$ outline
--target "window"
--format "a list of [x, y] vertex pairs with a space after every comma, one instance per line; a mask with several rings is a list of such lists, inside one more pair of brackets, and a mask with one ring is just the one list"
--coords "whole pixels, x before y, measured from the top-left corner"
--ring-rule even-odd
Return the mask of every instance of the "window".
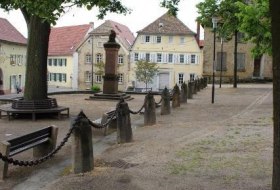
[[23, 63], [23, 55], [17, 55], [17, 63], [18, 65], [22, 65]]
[[149, 62], [150, 62], [150, 54], [148, 53], [146, 53], [146, 61]]
[[53, 59], [53, 65], [56, 66], [57, 66], [57, 59]]
[[244, 43], [245, 34], [240, 32], [238, 32], [237, 35], [237, 39], [238, 43]]
[[98, 53], [97, 55], [96, 53], [96, 63], [98, 63], [102, 62], [102, 54]]
[[184, 74], [183, 73], [179, 73], [178, 76], [178, 83], [179, 85], [183, 84], [184, 80]]
[[197, 63], [196, 60], [196, 55], [192, 54], [191, 57], [191, 62], [192, 64], [196, 64]]
[[139, 55], [140, 54], [136, 53], [134, 55], [134, 61], [138, 61], [139, 59]]
[[48, 59], [48, 65], [51, 66], [52, 66], [52, 59]]
[[86, 64], [91, 64], [92, 62], [92, 56], [90, 54], [86, 54], [85, 61]]
[[169, 36], [169, 43], [173, 43], [173, 36]]
[[221, 54], [221, 52], [217, 52], [217, 58], [216, 67], [216, 71], [221, 71], [221, 60], [222, 62], [222, 71], [226, 71], [227, 69], [226, 63], [227, 59], [227, 55], [226, 52], [222, 52]]
[[10, 64], [13, 66], [17, 65], [16, 64], [16, 55], [10, 55]]
[[179, 57], [179, 61], [180, 63], [184, 63], [184, 54], [180, 54]]
[[245, 70], [245, 53], [237, 53], [237, 71], [242, 72], [246, 71]]
[[148, 43], [150, 42], [150, 36], [145, 36], [145, 42]]
[[62, 59], [58, 59], [58, 65], [61, 66], [62, 66]]
[[123, 75], [124, 74], [120, 73], [118, 75], [118, 83], [121, 84], [123, 83]]
[[56, 77], [55, 73], [50, 73], [50, 80], [52, 81], [56, 81]]
[[89, 71], [85, 71], [85, 82], [91, 82], [91, 72]]
[[119, 64], [123, 64], [124, 62], [124, 56], [123, 55], [119, 55], [118, 58], [118, 62]]
[[156, 42], [159, 43], [161, 43], [161, 36], [157, 36], [156, 38]]
[[173, 54], [168, 54], [168, 62], [171, 63], [173, 62]]
[[96, 81], [97, 83], [101, 83], [102, 81], [102, 76], [100, 75], [96, 75]]
[[161, 53], [157, 53], [157, 62], [162, 62], [162, 54]]
[[194, 81], [195, 75], [194, 73], [190, 73], [190, 81]]
[[180, 37], [180, 44], [184, 44], [185, 42], [185, 37]]
[[62, 66], [65, 66], [66, 68], [67, 64], [67, 59], [62, 59]]
[[66, 74], [62, 74], [62, 81], [65, 82], [66, 82]]

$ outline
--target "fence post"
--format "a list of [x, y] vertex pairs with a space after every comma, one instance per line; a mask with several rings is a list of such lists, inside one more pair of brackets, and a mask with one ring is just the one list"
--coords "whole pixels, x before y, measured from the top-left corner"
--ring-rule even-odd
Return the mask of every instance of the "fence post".
[[193, 83], [194, 82], [190, 81], [188, 83], [188, 99], [192, 99], [193, 97]]
[[133, 138], [131, 124], [130, 113], [129, 108], [127, 102], [124, 101], [124, 99], [122, 99], [117, 106], [117, 139], [118, 143], [124, 143], [131, 142]]
[[161, 107], [161, 115], [167, 115], [171, 113], [170, 102], [170, 94], [167, 88], [165, 87], [161, 95], [162, 100]]
[[42, 157], [46, 155], [56, 148], [56, 144], [58, 131], [58, 127], [54, 126], [51, 126], [51, 134], [50, 139], [49, 141], [45, 143], [40, 145], [33, 148], [33, 156], [34, 158], [38, 158]]
[[188, 89], [186, 88], [188, 88], [186, 83], [184, 81], [183, 84], [181, 86], [181, 102], [183, 103], [187, 103], [187, 97]]
[[148, 93], [145, 97], [145, 104], [144, 108], [145, 106], [144, 117], [144, 125], [152, 125], [156, 124], [156, 106], [154, 96], [150, 93]]
[[[92, 133], [92, 129], [87, 118], [85, 116], [83, 112], [81, 111], [75, 120], [77, 121], [76, 126], [76, 127], [73, 132], [72, 141], [72, 155], [73, 159], [72, 163], [72, 167], [75, 174], [79, 173], [83, 173], [91, 171], [94, 167], [93, 152]], [[79, 119], [78, 121], [76, 120]], [[75, 126], [70, 126], [73, 127]]]
[[172, 108], [180, 107], [180, 90], [177, 84], [176, 84], [173, 89], [172, 105]]

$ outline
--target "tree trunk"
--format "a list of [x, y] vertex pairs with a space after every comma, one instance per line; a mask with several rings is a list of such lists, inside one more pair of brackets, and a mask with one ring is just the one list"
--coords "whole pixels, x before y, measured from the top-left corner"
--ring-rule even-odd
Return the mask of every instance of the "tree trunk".
[[48, 47], [50, 31], [50, 24], [37, 16], [33, 15], [28, 18], [25, 14], [25, 18], [27, 22], [28, 31], [27, 54], [26, 78], [25, 84], [24, 100], [41, 100], [47, 98], [47, 65]]
[[279, 118], [280, 110], [280, 37], [279, 33], [280, 29], [280, 1], [278, 0], [270, 0], [270, 8], [272, 20], [271, 22], [272, 24], [272, 40], [273, 62], [273, 107], [274, 129], [274, 138], [273, 147], [274, 145], [273, 154], [273, 170], [272, 189], [275, 190], [279, 190], [280, 188], [280, 122]]
[[233, 87], [236, 88], [237, 88], [237, 51], [238, 41], [237, 37], [238, 35], [238, 31], [236, 30], [234, 34], [235, 35], [234, 48], [234, 82]]

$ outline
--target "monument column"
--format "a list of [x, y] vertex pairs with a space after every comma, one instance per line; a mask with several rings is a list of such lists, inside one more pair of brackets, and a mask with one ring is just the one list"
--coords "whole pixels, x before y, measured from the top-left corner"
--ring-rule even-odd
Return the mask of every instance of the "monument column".
[[104, 44], [105, 51], [106, 53], [105, 70], [105, 74], [103, 77], [104, 81], [103, 86], [103, 94], [117, 94], [118, 92], [118, 75], [117, 71], [118, 57], [118, 52], [120, 48], [120, 46], [115, 40], [116, 35], [115, 31], [111, 30], [111, 31], [108, 42]]

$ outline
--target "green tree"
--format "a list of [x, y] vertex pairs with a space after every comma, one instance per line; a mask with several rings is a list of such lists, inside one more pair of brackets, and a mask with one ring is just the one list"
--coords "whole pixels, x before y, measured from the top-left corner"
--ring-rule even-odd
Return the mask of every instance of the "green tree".
[[142, 60], [141, 60], [136, 63], [136, 69], [135, 71], [136, 75], [136, 79], [141, 82], [144, 82], [146, 87], [146, 92], [147, 90], [148, 83], [151, 83], [153, 79], [153, 78], [158, 72], [158, 65], [157, 67], [156, 63], [153, 63]]
[[100, 13], [98, 17], [101, 18], [108, 12], [124, 13], [124, 14], [129, 12], [129, 9], [123, 6], [120, 0], [46, 0], [38, 0], [34, 1], [26, 0], [0, 0], [0, 7], [8, 11], [14, 9], [20, 9], [26, 21], [28, 30], [27, 55], [26, 80], [25, 88], [24, 99], [29, 100], [39, 100], [47, 98], [47, 67], [48, 45], [49, 40], [50, 28], [52, 24], [54, 25], [57, 19], [63, 14], [66, 7], [76, 6], [80, 7], [84, 6], [88, 9], [91, 9], [93, 7], [99, 7]]
[[200, 15], [197, 19], [201, 24], [207, 26], [205, 27], [210, 27], [211, 25], [211, 19], [214, 15], [215, 16], [220, 18], [220, 27], [218, 27], [218, 34], [224, 38], [229, 39], [233, 37], [234, 35], [234, 82], [233, 87], [236, 88], [237, 86], [237, 48], [238, 44], [237, 37], [239, 30], [239, 26], [240, 24], [237, 15], [239, 12], [239, 8], [237, 4], [237, 2], [241, 2], [244, 0], [225, 0], [221, 1], [215, 0], [204, 0], [206, 1], [200, 3], [197, 5], [198, 11]]
[[269, 9], [269, 1], [267, 0], [252, 0], [250, 3], [246, 4], [247, 3], [238, 2], [237, 4], [240, 10], [237, 16], [240, 21], [240, 23], [239, 30], [245, 34], [245, 39], [246, 41], [250, 41], [255, 45], [253, 49], [252, 48], [252, 53], [254, 57], [260, 57], [264, 54], [266, 54], [266, 53], [270, 55], [272, 54], [271, 31], [271, 21]]

